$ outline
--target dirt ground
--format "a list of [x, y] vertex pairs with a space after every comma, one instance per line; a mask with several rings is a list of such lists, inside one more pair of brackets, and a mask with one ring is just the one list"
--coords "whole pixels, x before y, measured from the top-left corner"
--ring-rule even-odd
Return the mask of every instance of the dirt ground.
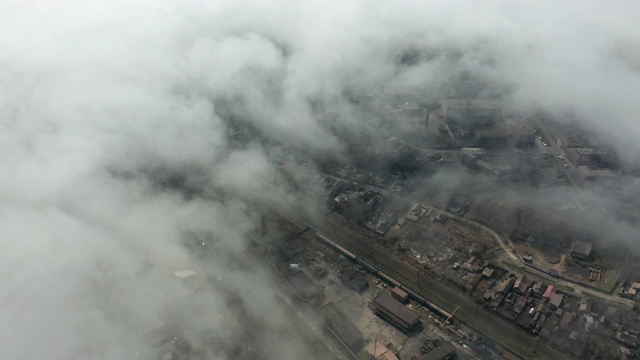
[[407, 221], [403, 227], [395, 226], [385, 236], [387, 240], [386, 246], [393, 251], [406, 262], [414, 264], [419, 264], [425, 267], [442, 270], [447, 267], [445, 261], [448, 255], [455, 254], [460, 256], [464, 260], [472, 255], [478, 255], [487, 259], [494, 257], [499, 247], [492, 235], [467, 226], [451, 219], [442, 222], [434, 221], [426, 216], [415, 222]]

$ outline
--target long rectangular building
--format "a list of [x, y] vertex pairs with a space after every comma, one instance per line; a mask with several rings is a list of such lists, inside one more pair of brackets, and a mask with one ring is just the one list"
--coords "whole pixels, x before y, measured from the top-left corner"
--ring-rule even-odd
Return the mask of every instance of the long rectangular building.
[[397, 300], [393, 298], [389, 293], [381, 292], [373, 301], [373, 306], [377, 314], [384, 318], [386, 320], [390, 322], [404, 332], [410, 331], [419, 321], [419, 316], [414, 312], [409, 309]]
[[326, 324], [349, 348], [353, 353], [360, 351], [364, 342], [363, 335], [361, 332], [346, 316], [332, 301], [321, 308], [320, 312]]

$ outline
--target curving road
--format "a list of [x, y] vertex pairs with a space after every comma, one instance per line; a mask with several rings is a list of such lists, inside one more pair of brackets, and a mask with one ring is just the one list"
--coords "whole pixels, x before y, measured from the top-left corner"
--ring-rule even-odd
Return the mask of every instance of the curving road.
[[[512, 260], [521, 261], [513, 249], [513, 245], [508, 242], [510, 241], [489, 227], [480, 223], [476, 222], [446, 211], [434, 206], [420, 203], [421, 206], [454, 219], [465, 224], [478, 228], [491, 234], [504, 251]], [[322, 175], [336, 180], [345, 181], [372, 191], [378, 192], [389, 196], [398, 199], [405, 201], [412, 205], [415, 201], [388, 190], [339, 176], [322, 173]]]

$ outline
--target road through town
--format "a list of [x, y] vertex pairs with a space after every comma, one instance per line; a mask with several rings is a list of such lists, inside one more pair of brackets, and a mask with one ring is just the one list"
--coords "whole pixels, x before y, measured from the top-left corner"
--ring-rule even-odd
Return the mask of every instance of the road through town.
[[318, 211], [310, 208], [284, 192], [277, 203], [264, 200], [265, 204], [281, 215], [301, 225], [310, 225], [334, 241], [393, 277], [438, 306], [450, 312], [459, 307], [455, 317], [471, 328], [492, 340], [500, 346], [526, 359], [569, 359], [572, 358], [560, 352], [514, 324], [503, 319], [496, 314], [473, 301], [460, 291], [448, 287], [420, 270], [405, 263], [383, 248], [376, 246], [373, 236], [354, 228], [348, 224], [340, 217], [332, 213]]

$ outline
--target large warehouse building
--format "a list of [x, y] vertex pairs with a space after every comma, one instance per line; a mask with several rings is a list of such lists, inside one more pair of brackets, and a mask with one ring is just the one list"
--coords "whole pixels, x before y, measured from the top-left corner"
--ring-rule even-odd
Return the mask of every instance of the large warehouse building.
[[377, 314], [397, 327], [404, 332], [410, 331], [419, 321], [419, 316], [414, 312], [409, 309], [397, 300], [393, 298], [390, 294], [383, 292], [378, 295], [373, 301], [373, 306]]

